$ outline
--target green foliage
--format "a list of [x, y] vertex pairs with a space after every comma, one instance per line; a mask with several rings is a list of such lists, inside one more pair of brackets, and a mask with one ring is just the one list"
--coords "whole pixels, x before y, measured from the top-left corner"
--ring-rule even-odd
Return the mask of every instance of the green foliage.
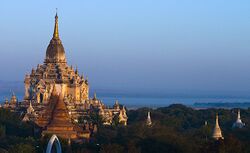
[[124, 148], [120, 145], [113, 143], [115, 144], [111, 144], [103, 145], [101, 148], [100, 153], [123, 153], [124, 152]]
[[35, 149], [32, 145], [28, 144], [19, 143], [21, 144], [17, 144], [11, 147], [10, 146], [9, 153], [35, 153]]
[[6, 129], [4, 125], [0, 125], [0, 138], [4, 138], [6, 134]]
[[[232, 125], [237, 116], [236, 109], [229, 110], [225, 109], [213, 109], [197, 110], [181, 105], [170, 105], [172, 106], [160, 108], [153, 110], [149, 108], [139, 108], [141, 109], [127, 111], [129, 120], [128, 121], [128, 126], [125, 127], [116, 125], [110, 126], [101, 126], [101, 119], [97, 113], [92, 113], [91, 117], [80, 117], [79, 122], [81, 123], [85, 120], [99, 124], [97, 133], [94, 138], [87, 142], [81, 144], [72, 142], [71, 148], [67, 145], [67, 140], [63, 140], [60, 139], [64, 152], [69, 152], [70, 149], [74, 153], [151, 153], [202, 153], [250, 153], [250, 109], [245, 110], [241, 110], [242, 120], [246, 123], [246, 127], [242, 129], [232, 129]], [[46, 147], [49, 140], [50, 136], [46, 136], [41, 139], [36, 139], [33, 135], [33, 125], [30, 123], [22, 123], [18, 114], [0, 108], [0, 152], [35, 152], [42, 153]], [[216, 113], [219, 113], [219, 121], [225, 140], [214, 141], [211, 136], [214, 126]], [[150, 111], [153, 124], [150, 128], [146, 126], [147, 111]], [[204, 125], [205, 121], [207, 121], [208, 125]]]
[[[152, 153], [156, 152], [181, 153], [229, 153], [233, 152], [238, 153], [247, 153], [250, 149], [248, 145], [250, 141], [250, 129], [249, 125], [242, 129], [232, 129], [232, 125], [236, 118], [235, 110], [217, 109], [195, 110], [186, 106], [177, 104], [178, 105], [172, 105], [168, 107], [159, 108], [155, 110], [147, 108], [141, 108], [137, 110], [132, 110], [128, 111], [128, 115], [129, 119], [127, 127], [109, 127], [99, 129], [97, 140], [99, 144], [105, 144], [107, 150], [113, 145], [117, 145], [123, 146], [125, 152], [133, 152]], [[220, 124], [225, 140], [217, 141], [213, 140], [211, 137], [215, 121], [215, 114], [219, 112]], [[250, 109], [248, 110], [242, 110], [243, 121], [250, 124]], [[148, 111], [150, 111], [153, 124], [152, 128], [145, 125], [146, 117]], [[206, 120], [208, 125], [203, 125]]]
[[79, 123], [84, 123], [85, 121], [95, 123], [93, 124], [101, 125], [102, 121], [102, 119], [100, 115], [99, 115], [97, 111], [93, 110], [95, 111], [87, 112], [85, 112], [91, 115], [81, 116], [79, 117], [78, 120]]
[[0, 148], [0, 153], [8, 153], [8, 151], [2, 148]]
[[34, 125], [27, 123], [23, 123], [20, 118], [19, 114], [14, 113], [9, 111], [10, 110], [4, 109], [0, 109], [0, 125], [4, 125], [5, 127], [5, 134], [15, 136], [19, 136], [23, 137], [32, 136], [33, 134], [33, 127]]
[[84, 143], [80, 145], [76, 143], [72, 142], [71, 147], [72, 152], [75, 153], [98, 153], [99, 151], [100, 146], [99, 148], [99, 146], [93, 143]]
[[112, 126], [118, 126], [119, 124], [119, 117], [117, 113], [113, 118], [112, 124], [114, 125]]
[[100, 115], [95, 111], [95, 112], [90, 113], [90, 117], [91, 121], [92, 122], [96, 124], [101, 125], [102, 123], [102, 119]]

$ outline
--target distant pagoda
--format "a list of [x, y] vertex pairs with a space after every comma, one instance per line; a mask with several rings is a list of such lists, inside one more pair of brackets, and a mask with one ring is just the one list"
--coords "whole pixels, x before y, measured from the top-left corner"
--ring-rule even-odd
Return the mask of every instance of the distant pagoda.
[[149, 111], [147, 114], [147, 116], [146, 125], [150, 127], [152, 124], [150, 113]]
[[217, 115], [216, 113], [216, 121], [214, 129], [212, 136], [215, 140], [224, 139], [224, 137], [222, 135], [221, 129], [219, 125], [218, 113]]
[[12, 92], [12, 95], [9, 102], [8, 98], [5, 98], [5, 101], [3, 105], [3, 108], [7, 108], [11, 110], [11, 111], [15, 111], [15, 110], [18, 105], [18, 103], [19, 103], [17, 98], [14, 92]]
[[240, 114], [240, 109], [238, 109], [237, 118], [236, 122], [234, 123], [232, 127], [235, 128], [243, 128], [245, 125], [246, 124], [242, 122]]

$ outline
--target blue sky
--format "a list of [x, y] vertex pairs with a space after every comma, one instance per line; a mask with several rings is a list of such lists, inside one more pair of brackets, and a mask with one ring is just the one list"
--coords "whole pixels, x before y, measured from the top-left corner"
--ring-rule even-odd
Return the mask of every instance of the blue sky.
[[180, 1], [158, 0], [133, 0], [119, 1], [115, 0], [95, 1], [78, 0], [80, 1], [54, 0], [33, 1], [29, 0], [21, 1], [1, 0], [0, 11], [0, 55], [0, 80], [8, 80], [23, 81], [25, 73], [29, 73], [33, 67], [43, 62], [47, 46], [52, 36], [54, 23], [55, 8], [58, 8], [59, 22], [59, 33], [65, 49], [69, 64], [75, 66], [89, 78], [91, 88], [97, 89], [142, 92], [180, 93], [237, 94], [250, 94], [250, 1], [218, 0], [203, 1], [199, 0], [184, 0]]

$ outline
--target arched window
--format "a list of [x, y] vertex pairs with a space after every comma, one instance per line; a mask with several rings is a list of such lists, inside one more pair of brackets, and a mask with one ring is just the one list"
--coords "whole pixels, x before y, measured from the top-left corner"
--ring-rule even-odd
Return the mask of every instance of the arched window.
[[46, 153], [51, 153], [52, 147], [55, 142], [56, 152], [58, 153], [62, 153], [61, 146], [60, 142], [57, 136], [55, 134], [53, 135], [52, 136], [49, 141], [47, 146]]

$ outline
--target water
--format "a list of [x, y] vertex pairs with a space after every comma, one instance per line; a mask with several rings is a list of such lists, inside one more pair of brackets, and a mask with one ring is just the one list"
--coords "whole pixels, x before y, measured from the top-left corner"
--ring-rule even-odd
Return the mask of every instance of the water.
[[[104, 95], [106, 94], [99, 94], [97, 98], [103, 101], [104, 104], [110, 107], [114, 106], [115, 101], [118, 100], [120, 104], [125, 105], [128, 109], [133, 109], [141, 107], [149, 107], [153, 108], [169, 106], [171, 104], [183, 104], [192, 107], [194, 103], [239, 103], [250, 102], [250, 98], [231, 98], [227, 97], [219, 98], [221, 97], [216, 98], [192, 97], [177, 97], [179, 96], [173, 97], [166, 97], [168, 96], [162, 97], [156, 97], [140, 96], [122, 95], [124, 96], [118, 95], [120, 96], [110, 94]], [[0, 93], [0, 101], [2, 102], [4, 101], [4, 97], [6, 97], [10, 100], [11, 94], [6, 94], [8, 95], [2, 93], [1, 95]], [[23, 94], [21, 93], [17, 93], [16, 95], [19, 100], [19, 101], [23, 99]]]
[[190, 98], [170, 97], [161, 98], [153, 97], [155, 98], [143, 97], [100, 97], [100, 98], [106, 105], [111, 106], [114, 104], [115, 100], [118, 100], [120, 104], [124, 104], [129, 108], [148, 107], [155, 108], [159, 107], [163, 107], [168, 106], [172, 104], [184, 104], [184, 105], [193, 107], [193, 104], [196, 103], [239, 103], [250, 102], [250, 98], [197, 98]]

